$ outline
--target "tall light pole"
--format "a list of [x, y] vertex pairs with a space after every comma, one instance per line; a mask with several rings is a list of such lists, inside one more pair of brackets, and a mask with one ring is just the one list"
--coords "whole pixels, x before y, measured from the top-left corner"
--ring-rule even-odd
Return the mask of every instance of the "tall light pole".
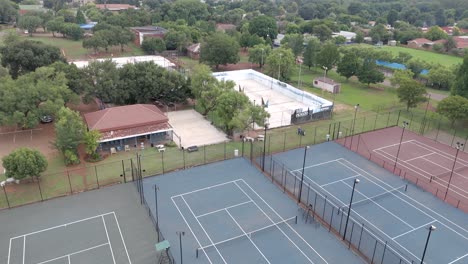
[[359, 110], [360, 104], [356, 104], [354, 107], [355, 109], [353, 121], [351, 131], [351, 143], [350, 148], [352, 151], [352, 147], [354, 135], [355, 124], [358, 110]]
[[264, 126], [264, 137], [263, 142], [264, 140], [263, 155], [262, 170], [264, 173], [265, 169], [265, 161], [266, 151], [266, 147], [267, 135], [268, 123], [265, 123]]
[[264, 67], [263, 66], [263, 58], [264, 50], [262, 47], [261, 52], [261, 64], [260, 68]]
[[457, 141], [456, 146], [457, 144], [456, 150], [457, 148], [455, 158], [452, 169], [450, 175], [450, 176], [447, 187], [444, 198], [444, 201], [447, 197], [451, 182], [453, 176], [453, 172], [454, 172], [460, 148], [461, 148], [465, 145]]
[[400, 143], [398, 147], [397, 153], [394, 166], [393, 171], [394, 174], [395, 172], [398, 161], [398, 159], [402, 143], [403, 137], [404, 137], [404, 133], [406, 128], [409, 124], [409, 122], [405, 121], [403, 121], [402, 126], [403, 124], [402, 135], [401, 133]]
[[350, 201], [349, 203], [347, 217], [344, 232], [343, 236], [343, 240], [345, 240], [346, 236], [347, 228], [348, 227], [348, 223], [350, 216], [352, 203], [355, 189], [356, 183], [357, 185], [360, 181], [359, 179], [355, 179], [353, 185]]
[[280, 53], [279, 56], [280, 60], [279, 58], [278, 71], [278, 81], [280, 81], [280, 77], [281, 63], [282, 53]]
[[306, 159], [307, 151], [310, 147], [309, 146], [305, 146], [304, 149], [304, 156], [302, 170], [300, 186], [299, 190], [298, 199], [298, 203], [300, 203], [301, 199], [302, 191], [304, 176], [305, 165]]
[[185, 232], [184, 231], [180, 231], [175, 233], [179, 236], [179, 240], [180, 254], [180, 263], [182, 264], [183, 262], [183, 256], [182, 252], [183, 254], [182, 243], [182, 236], [186, 235], [185, 234]]
[[158, 212], [158, 196], [157, 194], [158, 188], [156, 184], [154, 186], [155, 202], [155, 208], [156, 220], [156, 224], [158, 227], [159, 230]]
[[435, 231], [436, 229], [437, 228], [433, 225], [432, 225], [430, 226], [429, 226], [428, 230], [429, 230], [427, 238], [424, 249], [423, 254], [421, 260], [421, 262], [419, 263], [423, 264], [424, 262], [424, 260], [428, 244], [432, 231]]

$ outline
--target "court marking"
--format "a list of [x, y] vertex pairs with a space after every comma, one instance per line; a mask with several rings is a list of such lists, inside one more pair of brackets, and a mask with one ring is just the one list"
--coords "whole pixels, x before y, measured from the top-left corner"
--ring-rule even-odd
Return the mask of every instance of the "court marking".
[[[435, 180], [430, 179], [437, 175], [435, 175], [422, 169], [418, 166], [416, 166], [410, 163], [405, 162], [404, 160], [400, 160], [401, 162], [397, 164], [410, 170], [428, 180], [445, 188], [447, 187], [447, 186]], [[382, 150], [379, 150], [374, 152], [385, 158], [393, 162], [395, 162], [395, 156]], [[468, 199], [468, 197], [465, 195], [455, 190], [453, 190], [454, 188], [463, 192], [468, 192], [464, 190], [456, 185], [451, 185], [451, 191], [467, 199]], [[436, 178], [439, 180], [444, 180], [444, 182], [446, 182], [444, 179], [440, 178]], [[423, 172], [423, 173], [416, 171], [418, 170]], [[393, 158], [386, 157], [389, 156]], [[383, 152], [384, 154], [380, 153]], [[404, 164], [406, 163], [407, 165]]]
[[[125, 241], [123, 237], [119, 222], [114, 211], [82, 219], [55, 226], [24, 234], [19, 236], [11, 237], [9, 242], [8, 257], [8, 264], [10, 263], [11, 255], [11, 248], [13, 239], [23, 238], [23, 242], [22, 257], [23, 264], [25, 263], [25, 259], [26, 237], [29, 236], [52, 230], [59, 228], [64, 227], [93, 219], [100, 218], [103, 220], [108, 242], [103, 244], [86, 249], [71, 253], [58, 258], [57, 259], [63, 258], [72, 255], [96, 248], [104, 245], [109, 244], [113, 259], [114, 263], [115, 263], [112, 246], [111, 246], [104, 218], [104, 216], [110, 215], [114, 215], [114, 219], [115, 219], [117, 226], [127, 257], [129, 264], [133, 264], [130, 259]], [[47, 263], [53, 260], [48, 260], [40, 263]]]
[[107, 239], [110, 249], [112, 257], [114, 264], [116, 264], [114, 255], [111, 243], [109, 237], [109, 235], [107, 229], [107, 225], [106, 225], [104, 217], [103, 216], [101, 217], [105, 230]]
[[[387, 191], [392, 190], [383, 187], [361, 173], [350, 167], [352, 166], [376, 180], [380, 182], [389, 187], [394, 188], [392, 186], [371, 174], [365, 170], [353, 164], [347, 160], [343, 158], [333, 160], [319, 163], [306, 167], [307, 168], [319, 166], [325, 164], [332, 162], [337, 162], [356, 173], [361, 175], [369, 181], [383, 189]], [[393, 193], [390, 194], [424, 214], [434, 221], [436, 221], [464, 239], [468, 241], [468, 238], [462, 234], [456, 231], [452, 228], [435, 217], [424, 211], [408, 201]], [[402, 192], [398, 192], [403, 196], [407, 198], [411, 201], [443, 219], [447, 222], [468, 233], [468, 231], [457, 224], [453, 222], [436, 212], [417, 201], [406, 194]], [[370, 221], [358, 213], [353, 210], [353, 212], [361, 218], [378, 231], [398, 245], [407, 252], [413, 256], [420, 261], [420, 258], [403, 246], [398, 242], [393, 239], [388, 234], [377, 227]], [[341, 202], [345, 207], [346, 203], [337, 198], [337, 197], [317, 183], [305, 174], [304, 173], [305, 178], [306, 178], [312, 183], [322, 189], [339, 202]], [[404, 259], [410, 263], [407, 259], [402, 256], [396, 251], [390, 247], [394, 252]], [[303, 170], [302, 168], [294, 170], [291, 172]], [[293, 173], [296, 178], [300, 180], [297, 174]], [[307, 185], [315, 191], [315, 189], [309, 184]], [[340, 208], [330, 201], [329, 202], [338, 208]], [[375, 238], [383, 243], [378, 237]], [[351, 215], [350, 218], [355, 219]], [[349, 166], [343, 163], [346, 162]], [[316, 191], [319, 195], [321, 193]]]
[[239, 203], [234, 205], [223, 208], [216, 210], [206, 213], [199, 215], [195, 216], [198, 218], [208, 215], [222, 211], [226, 209], [228, 209], [236, 207], [249, 203], [253, 202], [251, 201], [247, 201], [245, 202]]
[[85, 252], [91, 250], [108, 245], [110, 244], [108, 243], [104, 243], [102, 244], [85, 249], [68, 254], [58, 257], [41, 262], [35, 264], [42, 264], [50, 262], [67, 257], [70, 264], [70, 256]]
[[437, 222], [437, 220], [434, 220], [429, 222], [414, 228], [413, 229], [400, 234], [396, 236], [392, 237], [392, 239], [396, 239], [397, 238], [408, 234], [417, 230], [421, 228], [426, 227], [434, 223], [435, 222]]
[[[257, 197], [261, 199], [263, 203], [269, 207], [281, 220], [279, 223], [284, 223], [318, 256], [326, 263], [329, 263], [286, 221], [292, 218], [285, 219], [280, 215], [246, 182], [242, 179], [236, 179], [238, 180], [229, 181], [222, 183], [198, 189], [188, 192], [172, 196], [171, 198], [173, 203], [198, 244], [210, 263], [213, 263], [206, 252], [205, 248], [210, 247], [214, 247], [225, 263], [227, 263], [215, 245], [240, 237], [248, 235], [241, 227], [241, 230], [244, 234], [215, 243], [211, 239], [193, 211], [186, 201], [183, 196], [192, 193], [234, 183], [240, 191], [241, 191], [246, 195], [249, 201], [238, 204], [213, 211], [199, 216], [200, 217], [216, 212], [218, 212], [232, 208], [243, 204], [252, 203], [269, 219], [272, 224], [258, 229], [252, 232], [263, 230], [274, 225], [311, 263], [314, 263], [297, 245], [265, 212], [245, 191], [237, 182], [241, 182], [247, 186]], [[211, 244], [204, 246], [202, 246], [200, 241], [189, 224], [186, 218], [181, 211], [174, 199], [180, 196], [191, 213], [209, 240]], [[257, 248], [257, 249], [264, 257], [264, 254]], [[228, 211], [228, 213], [232, 218], [232, 216]], [[233, 220], [237, 223], [237, 221]]]
[[334, 184], [340, 182], [344, 181], [345, 180], [356, 178], [356, 177], [361, 176], [361, 174], [357, 174], [346, 178], [334, 181], [324, 184], [320, 185], [322, 187]]

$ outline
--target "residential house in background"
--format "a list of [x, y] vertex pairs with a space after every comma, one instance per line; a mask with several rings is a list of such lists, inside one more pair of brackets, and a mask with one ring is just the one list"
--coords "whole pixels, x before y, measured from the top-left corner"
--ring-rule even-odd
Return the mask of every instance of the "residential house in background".
[[134, 41], [137, 46], [141, 46], [142, 43], [145, 38], [159, 38], [163, 39], [167, 31], [166, 29], [156, 26], [144, 26], [142, 27], [131, 27], [130, 29], [135, 35], [135, 41]]

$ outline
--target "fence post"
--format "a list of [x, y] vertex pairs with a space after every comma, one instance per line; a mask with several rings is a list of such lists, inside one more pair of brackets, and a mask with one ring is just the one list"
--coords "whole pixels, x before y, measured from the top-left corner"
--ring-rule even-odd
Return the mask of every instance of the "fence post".
[[226, 153], [227, 155], [226, 150], [226, 141], [224, 141], [224, 160], [226, 160]]
[[130, 158], [131, 172], [132, 179], [133, 183], [135, 180], [134, 175], [134, 171], [133, 160], [134, 159]]
[[376, 126], [379, 114], [378, 112], [377, 112], [374, 124], [374, 126], [373, 130], [376, 130]]
[[283, 153], [285, 151], [286, 139], [286, 132], [284, 132], [283, 148]]
[[[100, 186], [98, 178], [97, 165], [93, 167], [95, 167], [95, 175], [98, 187], [99, 190]], [[124, 179], [125, 182], [125, 171], [123, 175]], [[123, 159], [122, 161], [122, 166], [123, 164]]]
[[372, 258], [371, 261], [371, 263], [374, 263], [374, 259], [377, 245], [378, 241], [376, 239], [375, 242]]
[[456, 130], [454, 126], [454, 132], [452, 140], [450, 146], [454, 146], [453, 145], [456, 135]]
[[243, 139], [242, 141], [241, 149], [242, 153], [242, 157], [244, 157], [244, 145], [245, 141]]
[[204, 164], [206, 164], [206, 145], [204, 145], [203, 148], [204, 160]]
[[186, 169], [185, 158], [185, 149], [182, 149], [183, 155], [183, 165], [184, 171]]
[[381, 264], [383, 264], [385, 256], [387, 245], [387, 241], [385, 241], [384, 249], [383, 252], [381, 262]]
[[314, 139], [313, 143], [315, 146], [316, 140], [316, 133], [317, 127], [315, 127], [314, 130]]
[[439, 119], [439, 121], [436, 135], [435, 140], [436, 141], [437, 141], [441, 125], [441, 123], [442, 115]]
[[341, 120], [338, 124], [338, 129], [336, 137], [338, 140], [340, 135], [341, 122]]
[[164, 158], [164, 151], [159, 152], [161, 153], [161, 159], [162, 165], [162, 169], [163, 175], [165, 173]]
[[354, 221], [351, 229], [351, 232], [349, 242], [348, 248], [349, 250], [352, 242], [350, 241], [352, 241], [353, 231], [355, 223]]
[[[126, 174], [125, 169], [124, 160], [122, 160], [122, 168], [123, 174], [122, 174], [124, 179], [124, 183], [126, 183]], [[98, 183], [97, 174], [96, 172], [96, 174], [96, 179]], [[99, 187], [99, 182], [98, 184], [98, 189]]]
[[5, 198], [7, 202], [8, 208], [11, 208], [10, 205], [7, 193], [5, 187], [6, 186], [2, 186], [3, 191], [5, 196]]
[[41, 201], [44, 201], [42, 192], [40, 184], [40, 178], [38, 177], [36, 177], [38, 185], [39, 193], [40, 191]]
[[363, 133], [365, 128], [366, 118], [364, 115], [363, 120], [363, 125], [361, 131], [361, 133]]
[[70, 178], [69, 171], [67, 171], [68, 183], [69, 181], [70, 194], [72, 194], [73, 193], [72, 188], [71, 182]]
[[329, 228], [328, 232], [330, 232], [332, 227], [333, 220], [334, 210], [335, 207], [332, 207], [331, 218], [329, 224]]
[[359, 252], [360, 248], [362, 236], [364, 229], [364, 223], [362, 223], [360, 236], [358, 244], [358, 250]]
[[[396, 124], [398, 126], [401, 114], [401, 110], [399, 110], [398, 116]], [[388, 128], [388, 123], [387, 126]]]

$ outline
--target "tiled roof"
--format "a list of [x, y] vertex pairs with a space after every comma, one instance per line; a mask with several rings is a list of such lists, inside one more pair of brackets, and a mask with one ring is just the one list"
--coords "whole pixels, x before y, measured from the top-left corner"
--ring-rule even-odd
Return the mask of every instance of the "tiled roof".
[[131, 105], [108, 108], [103, 110], [98, 111], [85, 114], [84, 115], [85, 120], [90, 130], [97, 130], [102, 133], [114, 131], [112, 132], [115, 133], [119, 130], [140, 129], [140, 127], [144, 127], [167, 124], [168, 118], [156, 106], [149, 104], [134, 104], [136, 105]]

